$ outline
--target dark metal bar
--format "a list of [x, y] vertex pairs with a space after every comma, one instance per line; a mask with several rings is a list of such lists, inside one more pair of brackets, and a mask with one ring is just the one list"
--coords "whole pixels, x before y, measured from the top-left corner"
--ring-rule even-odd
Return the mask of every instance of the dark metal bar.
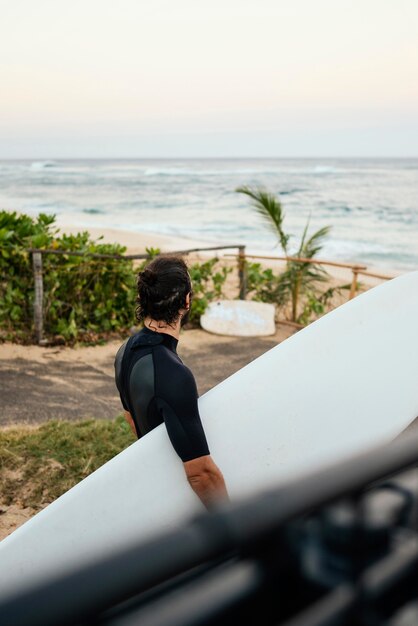
[[[284, 523], [318, 508], [342, 496], [359, 494], [367, 485], [418, 464], [418, 435], [412, 435], [407, 439], [400, 439], [387, 446], [370, 451], [351, 459], [235, 505], [225, 505], [217, 511], [197, 517], [180, 530], [165, 534], [146, 544], [140, 543], [116, 555], [30, 589], [24, 590], [0, 604], [0, 621], [9, 625], [29, 623], [24, 620], [31, 614], [31, 624], [69, 624], [88, 612], [99, 612], [194, 566], [240, 549], [247, 552], [261, 539], [265, 540]], [[69, 604], [68, 597], [78, 599]]]
[[418, 623], [418, 600], [415, 600], [402, 607], [386, 624], [386, 626], [416, 626]]
[[[282, 626], [336, 626], [337, 624], [362, 623], [355, 619], [361, 614], [365, 605], [373, 604], [387, 594], [393, 585], [398, 584], [418, 569], [418, 538], [415, 536], [406, 541], [387, 556], [368, 568], [353, 584], [347, 584], [339, 585], [325, 596], [302, 611], [296, 616], [285, 622]], [[346, 620], [353, 613], [351, 622]]]
[[225, 511], [228, 527], [239, 543], [246, 542], [272, 530], [277, 526], [311, 510], [327, 504], [339, 497], [356, 494], [363, 490], [363, 486], [386, 478], [405, 469], [418, 465], [418, 434], [413, 433], [407, 438], [401, 438], [389, 444], [361, 454], [335, 465], [326, 468], [267, 492], [253, 499], [237, 504], [229, 510]]
[[261, 568], [254, 563], [248, 562], [239, 562], [224, 568], [218, 568], [209, 572], [197, 579], [161, 598], [155, 600], [147, 606], [131, 611], [128, 615], [117, 618], [110, 623], [115, 626], [156, 626], [194, 626], [202, 623], [202, 614], [209, 623], [235, 605], [257, 592], [262, 584], [263, 578]]
[[[418, 534], [412, 533], [410, 537], [397, 547], [386, 557], [367, 569], [362, 576], [360, 581], [368, 600], [380, 597], [389, 591], [392, 586], [415, 571], [418, 571]], [[418, 593], [418, 577], [417, 579], [417, 595]]]
[[356, 592], [351, 585], [340, 585], [325, 596], [301, 612], [296, 616], [285, 622], [281, 626], [335, 626], [338, 624], [347, 624], [347, 618], [354, 604], [356, 597]]
[[[63, 626], [75, 623], [87, 614], [103, 611], [127, 599], [193, 567], [227, 552], [230, 539], [222, 523], [218, 529], [205, 514], [175, 533], [169, 533], [145, 544], [141, 543], [121, 551], [113, 557], [101, 559], [85, 567], [74, 569], [65, 575], [54, 576], [35, 585], [18, 591], [9, 599], [2, 603], [0, 594], [0, 624], [11, 626]], [[69, 602], [69, 598], [77, 600]]]

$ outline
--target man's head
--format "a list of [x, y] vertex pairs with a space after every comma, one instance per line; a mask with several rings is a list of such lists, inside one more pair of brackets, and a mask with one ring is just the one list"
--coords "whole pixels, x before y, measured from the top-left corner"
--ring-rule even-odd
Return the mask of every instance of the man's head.
[[147, 317], [171, 325], [176, 323], [179, 317], [182, 316], [181, 322], [183, 326], [187, 321], [190, 312], [185, 310], [190, 308], [192, 291], [191, 279], [185, 261], [180, 257], [172, 255], [161, 255], [149, 263], [143, 271], [139, 272], [137, 282], [138, 289], [136, 315], [138, 321], [142, 321]]

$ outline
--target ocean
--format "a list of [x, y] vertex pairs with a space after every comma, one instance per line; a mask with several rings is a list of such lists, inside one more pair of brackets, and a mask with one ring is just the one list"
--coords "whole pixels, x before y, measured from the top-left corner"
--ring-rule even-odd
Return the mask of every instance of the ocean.
[[91, 226], [174, 235], [219, 244], [246, 244], [250, 251], [267, 254], [281, 254], [275, 236], [251, 207], [247, 198], [234, 190], [239, 186], [263, 187], [279, 196], [285, 212], [284, 230], [292, 234], [290, 250], [294, 249], [309, 217], [311, 233], [322, 226], [331, 226], [331, 232], [321, 253], [321, 258], [345, 262], [360, 262], [376, 268], [406, 270], [418, 269], [418, 159], [165, 159], [22, 161], [0, 161], [0, 208], [19, 211], [34, 215], [40, 212], [57, 214], [64, 221], [85, 229]]

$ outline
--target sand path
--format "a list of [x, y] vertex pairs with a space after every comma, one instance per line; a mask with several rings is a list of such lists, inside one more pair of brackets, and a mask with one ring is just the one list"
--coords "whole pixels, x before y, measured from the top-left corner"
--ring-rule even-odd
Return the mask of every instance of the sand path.
[[[114, 380], [114, 358], [122, 339], [102, 346], [70, 348], [66, 347], [43, 348], [38, 346], [23, 346], [7, 343], [0, 345], [0, 387], [2, 391], [2, 411], [0, 417], [0, 426], [16, 423], [39, 423], [53, 418], [66, 419], [77, 419], [93, 417], [107, 419], [115, 417], [122, 409]], [[182, 332], [178, 347], [179, 355], [195, 374], [200, 396], [208, 390], [293, 333], [294, 329], [285, 325], [278, 325], [275, 335], [269, 337], [249, 338], [224, 337], [211, 334], [199, 329], [186, 330]]]

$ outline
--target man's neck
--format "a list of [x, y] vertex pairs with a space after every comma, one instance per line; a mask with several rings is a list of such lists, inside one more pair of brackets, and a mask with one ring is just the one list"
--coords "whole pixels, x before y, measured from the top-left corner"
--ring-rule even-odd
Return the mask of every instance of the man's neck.
[[147, 316], [144, 320], [144, 326], [153, 331], [156, 332], [168, 334], [179, 340], [181, 324], [181, 320], [179, 318], [176, 323], [172, 325], [169, 325], [161, 321], [157, 321]]

